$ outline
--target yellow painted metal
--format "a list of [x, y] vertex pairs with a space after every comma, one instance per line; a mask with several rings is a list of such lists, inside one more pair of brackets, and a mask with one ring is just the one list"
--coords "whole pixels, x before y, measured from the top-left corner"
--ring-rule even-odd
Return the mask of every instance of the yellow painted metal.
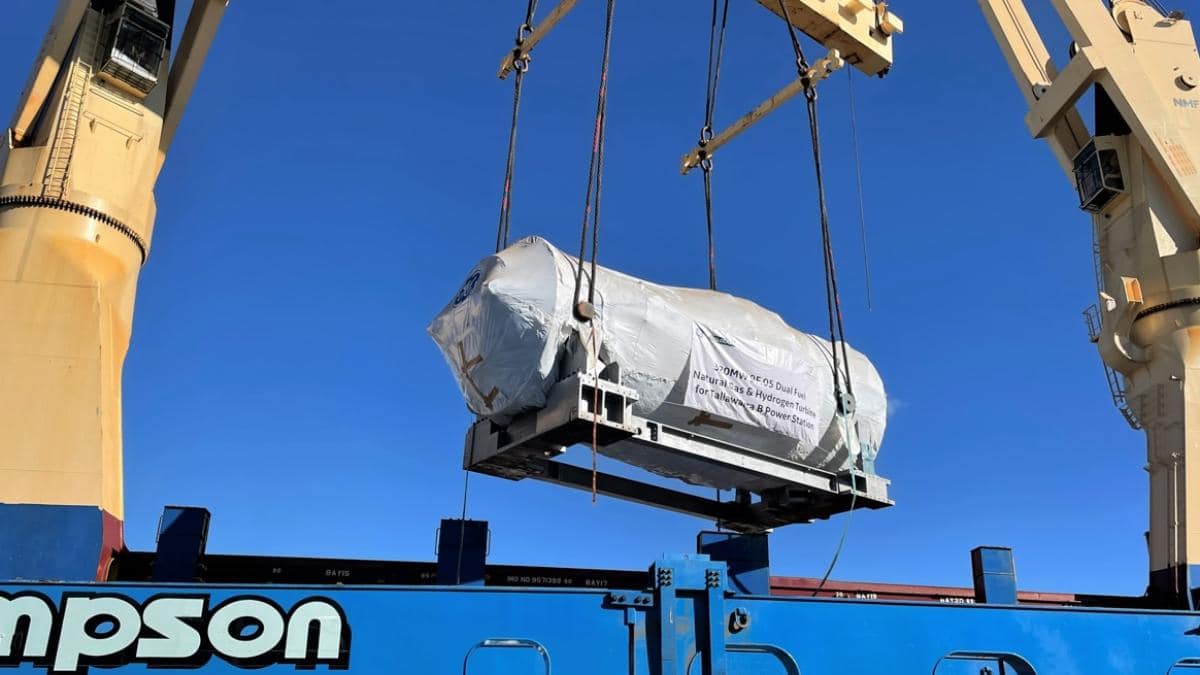
[[181, 112], [216, 23], [209, 21], [184, 34], [197, 36], [187, 64], [176, 62], [175, 71], [184, 79], [173, 88], [162, 85], [169, 81], [167, 59], [160, 68], [159, 85], [144, 99], [135, 98], [97, 77], [99, 43], [104, 17], [99, 11], [62, 2], [4, 145], [0, 145], [0, 502], [97, 506], [120, 519], [123, 511], [121, 405], [121, 372], [130, 338], [138, 274], [149, 250], [156, 211], [153, 188], [165, 150], [163, 120], [168, 92], [173, 90]]
[[195, 0], [174, 60], [167, 83], [167, 94], [164, 123], [160, 146], [159, 166], [164, 161], [179, 125], [228, 4], [228, 0]]
[[828, 49], [828, 54], [813, 65], [802, 75], [760, 103], [754, 108], [708, 140], [690, 150], [681, 160], [681, 173], [686, 174], [710, 158], [722, 147], [800, 93], [824, 80], [849, 62], [870, 75], [884, 75], [893, 63], [892, 37], [903, 31], [903, 21], [889, 10], [886, 2], [869, 0], [757, 0], [762, 4]]
[[551, 11], [544, 20], [535, 27], [530, 27], [530, 33], [522, 42], [520, 46], [511, 51], [502, 58], [498, 73], [499, 79], [505, 79], [509, 73], [513, 71], [517, 59], [524, 58], [530, 54], [532, 50], [577, 4], [577, 0], [562, 0]]
[[[999, 43], [1027, 103], [1032, 106], [1038, 102], [1038, 94], [1057, 77], [1057, 69], [1022, 0], [982, 0], [981, 5], [993, 32], [999, 37]], [[1062, 116], [1046, 137], [1057, 160], [1065, 172], [1071, 175], [1073, 159], [1090, 137], [1082, 117], [1073, 106], [1064, 111]]]
[[16, 142], [23, 142], [50, 92], [69, 50], [77, 28], [88, 5], [88, 0], [59, 0], [51, 27], [45, 38], [27, 84], [20, 97], [10, 128]]
[[1200, 169], [1200, 60], [1190, 22], [1165, 15], [1141, 0], [1117, 0], [1110, 9], [1096, 0], [1052, 0], [1077, 47], [1069, 64], [1058, 74], [1021, 0], [979, 0], [1031, 108], [1027, 121], [1032, 134], [1048, 140], [1061, 165], [1070, 172], [1075, 154], [1091, 139], [1075, 106], [1093, 83], [1101, 86], [1130, 130], [1109, 128], [1095, 143], [1120, 157], [1125, 192], [1108, 203], [1093, 219], [1098, 253], [1101, 330], [1097, 342], [1104, 363], [1122, 375], [1127, 402], [1146, 433], [1151, 493], [1149, 543], [1151, 570], [1176, 570], [1180, 592], [1186, 590], [1186, 566], [1200, 564]]
[[[881, 0], [782, 0], [787, 16], [795, 27], [827, 48], [837, 50], [845, 61], [855, 66], [868, 75], [878, 75], [886, 72], [893, 64], [893, 37], [905, 30], [902, 20], [889, 10], [888, 3]], [[784, 13], [780, 6], [781, 0], [757, 0], [761, 4], [783, 19]]]
[[819, 82], [829, 78], [833, 73], [841, 69], [844, 63], [837, 51], [833, 49], [828, 55], [807, 71], [804, 76], [798, 78], [762, 102], [749, 112], [715, 135], [702, 146], [696, 146], [681, 159], [681, 173], [685, 175], [711, 157], [721, 148], [739, 135], [809, 87], [814, 87]]

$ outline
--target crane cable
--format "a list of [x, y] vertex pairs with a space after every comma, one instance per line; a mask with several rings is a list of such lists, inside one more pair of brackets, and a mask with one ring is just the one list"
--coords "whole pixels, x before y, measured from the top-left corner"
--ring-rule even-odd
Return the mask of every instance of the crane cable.
[[873, 311], [873, 299], [868, 237], [865, 204], [865, 196], [855, 99], [853, 82], [854, 74], [853, 69], [847, 69], [848, 97], [849, 116], [851, 127], [855, 164], [860, 233], [863, 255], [863, 266], [867, 307], [869, 311]]
[[[607, 105], [608, 81], [615, 0], [608, 0], [607, 5], [599, 86], [591, 155], [589, 165], [581, 230], [580, 246], [574, 292], [574, 304], [576, 317], [584, 321], [590, 321], [594, 316], [595, 288], [599, 234]], [[584, 266], [589, 228], [592, 236], [590, 266], [587, 301], [586, 306], [581, 302]]]
[[[513, 104], [505, 172], [496, 239], [496, 253], [508, 246], [510, 235], [511, 199], [515, 165], [516, 145], [523, 78], [528, 69], [531, 56], [521, 48], [531, 33], [538, 0], [528, 0], [524, 22], [519, 26], [515, 40], [513, 67], [515, 71]], [[465, 541], [465, 533], [469, 494], [470, 471], [464, 469], [464, 476], [458, 557], [456, 568], [456, 583], [461, 583], [462, 559]]]
[[[844, 324], [841, 309], [825, 189], [816, 88], [811, 81], [810, 68], [784, 0], [777, 0], [780, 12], [787, 26], [798, 72], [801, 78], [806, 78], [804, 89], [812, 148], [821, 230], [833, 375], [833, 391], [837, 408], [836, 415], [842, 420], [844, 440], [848, 443], [852, 440], [846, 420], [853, 412], [853, 394]], [[815, 597], [825, 586], [839, 559], [845, 543], [857, 497], [857, 486], [851, 473], [851, 496], [847, 518], [833, 556], [817, 588], [813, 593]], [[839, 341], [841, 353], [841, 365], [839, 365]], [[844, 376], [845, 383], [844, 394], [841, 382]]]
[[531, 58], [530, 54], [523, 51], [524, 43], [531, 33], [538, 0], [529, 0], [524, 21], [518, 29], [515, 40], [513, 66], [515, 72], [512, 114], [508, 146], [505, 177], [503, 186], [496, 240], [496, 252], [500, 251], [507, 247], [510, 237], [511, 199], [515, 165], [518, 123], [523, 80], [528, 69]]
[[[589, 357], [595, 379], [593, 384], [592, 429], [591, 447], [592, 455], [592, 470], [591, 493], [593, 505], [597, 502], [598, 488], [598, 427], [600, 414], [600, 378], [599, 357], [596, 345], [595, 285], [597, 268], [607, 108], [608, 81], [615, 0], [608, 0], [607, 4], [599, 84], [591, 154], [589, 165], [575, 282], [573, 311], [578, 320], [591, 324], [591, 351]], [[585, 261], [589, 229], [591, 233], [591, 251], [587, 298], [586, 302], [581, 301]]]
[[701, 130], [698, 145], [700, 149], [700, 161], [699, 165], [702, 170], [707, 232], [709, 279], [709, 290], [717, 290], [712, 189], [712, 175], [713, 163], [712, 158], [705, 149], [713, 137], [713, 125], [723, 54], [729, 6], [729, 0], [724, 0], [723, 9], [718, 10], [722, 0], [713, 0], [708, 57], [705, 113], [704, 124]]
[[[709, 289], [714, 291], [718, 289], [716, 269], [713, 205], [712, 176], [713, 163], [712, 158], [707, 152], [706, 147], [713, 137], [713, 126], [729, 8], [729, 0], [724, 0], [723, 9], [720, 0], [713, 0], [708, 52], [704, 123], [700, 131], [698, 143], [700, 161], [699, 165], [702, 170], [706, 222]], [[716, 501], [719, 505], [722, 501], [722, 490], [716, 489]], [[722, 522], [718, 519], [715, 524], [717, 531], [722, 531]]]
[[[824, 263], [828, 320], [833, 360], [834, 391], [841, 412], [848, 412], [848, 400], [843, 397], [842, 380], [846, 381], [844, 393], [852, 401], [853, 389], [850, 374], [843, 316], [841, 310], [840, 299], [824, 183], [824, 173], [816, 90], [811, 82], [806, 82], [804, 92], [806, 101], [817, 191]], [[788, 28], [799, 74], [803, 78], [809, 77], [810, 68], [783, 0], [777, 0]], [[839, 343], [841, 352], [840, 365], [838, 356]]]

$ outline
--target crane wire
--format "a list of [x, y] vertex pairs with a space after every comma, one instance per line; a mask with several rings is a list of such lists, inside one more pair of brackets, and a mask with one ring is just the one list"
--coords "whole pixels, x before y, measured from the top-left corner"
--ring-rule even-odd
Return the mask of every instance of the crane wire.
[[[834, 257], [826, 196], [824, 186], [824, 174], [816, 90], [811, 82], [806, 82], [804, 91], [806, 100], [817, 193], [823, 253], [827, 302], [827, 314], [833, 360], [834, 392], [841, 409], [843, 403], [842, 392], [842, 380], [845, 380], [845, 393], [852, 398], [853, 391], [848, 360], [848, 351], [844, 337], [845, 333]], [[801, 78], [809, 78], [810, 68], [784, 0], [777, 1], [787, 26], [796, 59], [796, 65]], [[840, 365], [838, 351], [840, 341], [841, 351]]]
[[[593, 391], [591, 452], [592, 456], [592, 503], [597, 503], [598, 485], [598, 427], [601, 410], [599, 357], [596, 347], [595, 298], [600, 224], [607, 108], [608, 81], [611, 59], [611, 48], [615, 0], [608, 0], [607, 4], [598, 94], [591, 155], [589, 165], [574, 289], [574, 312], [577, 319], [591, 324], [591, 359], [595, 359]], [[591, 252], [587, 302], [581, 302], [582, 287], [589, 229], [591, 233]]]
[[[818, 200], [823, 253], [831, 354], [833, 370], [833, 389], [837, 408], [835, 413], [841, 420], [844, 441], [849, 444], [857, 439], [857, 434], [850, 436], [847, 418], [853, 414], [853, 391], [836, 270], [824, 183], [824, 174], [816, 90], [811, 78], [809, 65], [784, 0], [778, 0], [779, 10], [787, 27], [799, 76], [805, 79], [804, 86]], [[847, 518], [844, 522], [841, 536], [826, 572], [813, 595], [817, 595], [824, 587], [838, 562], [846, 541], [851, 520]], [[857, 500], [857, 489], [853, 472], [851, 474], [849, 513], [853, 513]], [[844, 376], [845, 383], [844, 396], [841, 381]], [[839, 345], [842, 364], [839, 366]], [[852, 453], [857, 454], [856, 449], [851, 448]]]
[[464, 468], [464, 476], [462, 506], [462, 513], [459, 525], [460, 532], [457, 556], [455, 583], [457, 585], [461, 585], [463, 559], [465, 544], [465, 533], [467, 518], [468, 494], [470, 471]]
[[589, 316], [581, 316], [580, 306], [587, 238], [590, 228], [592, 236], [592, 242], [588, 291], [588, 305], [594, 308], [599, 234], [607, 105], [608, 81], [615, 0], [608, 0], [607, 4], [602, 59], [591, 155], [589, 166], [584, 209], [581, 229], [580, 248], [575, 282], [574, 299], [577, 318], [590, 320]]
[[717, 290], [713, 205], [712, 176], [713, 163], [705, 148], [713, 137], [713, 124], [722, 63], [730, 0], [724, 0], [723, 9], [719, 9], [722, 0], [713, 0], [708, 57], [705, 112], [704, 124], [701, 130], [698, 145], [701, 150], [700, 166], [702, 170], [705, 208], [708, 251], [709, 283], [710, 290]]
[[852, 68], [847, 70], [849, 117], [851, 126], [855, 164], [859, 217], [860, 233], [863, 252], [863, 264], [867, 307], [869, 312], [873, 310], [873, 299], [866, 217], [865, 210], [865, 193], [862, 172], [862, 166], [853, 82], [854, 74]]
[[[702, 171], [705, 208], [709, 281], [709, 289], [715, 291], [718, 287], [716, 267], [712, 179], [713, 163], [705, 148], [713, 137], [713, 127], [716, 103], [724, 51], [724, 44], [728, 20], [729, 0], [724, 0], [723, 9], [719, 0], [713, 0], [708, 54], [704, 124], [701, 130], [698, 143], [700, 150], [700, 167]], [[717, 504], [722, 503], [722, 491], [718, 488], [715, 492], [715, 500]], [[718, 519], [715, 524], [716, 531], [722, 531], [722, 522]]]
[[[840, 536], [833, 555], [817, 587], [812, 594], [815, 597], [824, 589], [836, 566], [844, 549], [856, 505], [858, 492], [854, 475], [852, 472], [850, 476], [851, 484], [851, 497], [848, 510], [845, 516]], [[849, 440], [848, 428], [846, 424], [846, 419], [843, 415], [841, 420], [843, 428], [843, 437]]]
[[507, 247], [510, 238], [511, 202], [513, 181], [515, 170], [516, 149], [519, 115], [523, 81], [528, 68], [531, 56], [522, 49], [525, 41], [532, 31], [533, 20], [539, 0], [528, 0], [524, 21], [518, 29], [513, 53], [514, 87], [511, 124], [508, 145], [506, 167], [496, 238], [496, 252], [500, 251]]
[[[515, 72], [512, 114], [507, 152], [506, 165], [498, 223], [495, 249], [497, 253], [507, 247], [510, 236], [511, 204], [512, 188], [515, 169], [516, 145], [523, 80], [530, 61], [530, 55], [522, 50], [525, 41], [532, 31], [533, 21], [539, 0], [528, 0], [524, 22], [519, 26], [515, 40], [513, 67]], [[470, 470], [464, 469], [459, 545], [456, 569], [456, 583], [461, 583], [461, 576], [467, 514], [468, 510]]]

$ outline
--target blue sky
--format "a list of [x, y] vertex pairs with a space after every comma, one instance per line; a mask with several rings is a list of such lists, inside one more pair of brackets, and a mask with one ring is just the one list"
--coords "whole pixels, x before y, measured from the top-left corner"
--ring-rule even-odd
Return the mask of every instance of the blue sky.
[[[233, 2], [158, 188], [159, 216], [151, 257], [142, 275], [132, 347], [125, 369], [125, 443], [128, 543], [149, 549], [163, 504], [205, 505], [215, 514], [209, 551], [431, 560], [436, 522], [460, 509], [462, 435], [471, 418], [425, 326], [492, 245], [512, 90], [494, 72], [524, 10], [521, 2], [350, 4]], [[821, 99], [830, 202], [849, 339], [877, 363], [894, 405], [878, 468], [893, 481], [894, 509], [855, 514], [836, 578], [969, 585], [969, 548], [981, 544], [1013, 546], [1023, 588], [1139, 594], [1145, 585], [1146, 486], [1143, 441], [1114, 410], [1079, 312], [1095, 297], [1089, 223], [1047, 149], [1026, 136], [1023, 102], [974, 2], [894, 2], [908, 29], [897, 44], [897, 69], [884, 81], [856, 78], [875, 309], [867, 307], [844, 73], [823, 85]], [[700, 1], [618, 2], [613, 54], [602, 263], [660, 283], [702, 286], [706, 273], [700, 177], [678, 175], [678, 159], [694, 141], [702, 119], [708, 4]], [[782, 109], [720, 154], [715, 175], [719, 275], [725, 291], [757, 300], [803, 330], [821, 332], [825, 315], [813, 179], [802, 104]], [[526, 84], [513, 227], [517, 235], [540, 234], [567, 248], [578, 237], [604, 4], [588, 0], [538, 49]], [[689, 551], [702, 521], [543, 485], [473, 477], [468, 515], [492, 521], [493, 562], [641, 568], [666, 551]], [[790, 47], [781, 23], [754, 2], [737, 0], [732, 9], [718, 123], [729, 121], [792, 78]], [[7, 0], [0, 34], [0, 109], [12, 107], [53, 8], [48, 0]], [[772, 537], [775, 573], [819, 576], [832, 554], [843, 520], [782, 529]], [[1057, 31], [1052, 50], [1064, 54], [1067, 40]]]

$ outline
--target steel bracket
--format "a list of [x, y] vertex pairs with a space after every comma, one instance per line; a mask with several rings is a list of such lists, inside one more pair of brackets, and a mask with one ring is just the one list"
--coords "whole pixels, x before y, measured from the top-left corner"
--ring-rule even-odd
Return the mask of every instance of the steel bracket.
[[633, 592], [615, 591], [609, 593], [605, 599], [605, 607], [616, 609], [619, 608], [628, 608], [641, 609], [654, 607], [656, 603], [654, 594], [647, 592]]
[[[683, 675], [690, 670], [687, 656], [689, 645], [684, 642], [695, 639], [694, 649], [701, 662], [703, 675], [723, 675], [727, 672], [725, 599], [726, 595], [726, 566], [722, 563], [714, 563], [705, 555], [667, 556], [650, 568], [657, 612], [651, 614], [656, 618], [660, 663], [660, 675]], [[676, 625], [676, 617], [688, 616], [679, 605], [687, 601], [694, 603], [693, 617], [695, 625], [693, 630], [680, 631]]]

